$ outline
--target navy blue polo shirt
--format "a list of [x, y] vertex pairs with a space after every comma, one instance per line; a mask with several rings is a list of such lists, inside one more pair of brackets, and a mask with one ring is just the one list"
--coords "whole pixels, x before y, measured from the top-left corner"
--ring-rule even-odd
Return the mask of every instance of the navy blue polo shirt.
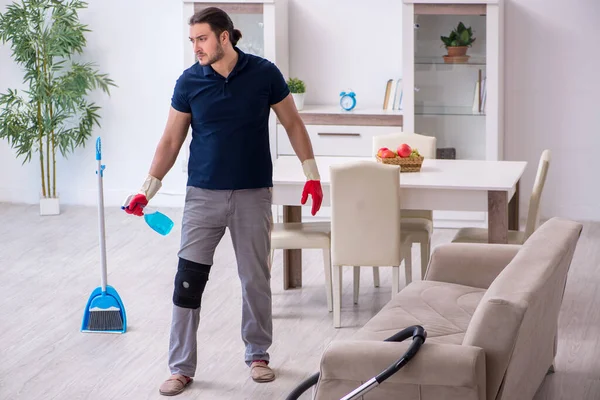
[[226, 78], [215, 72], [211, 66], [202, 66], [198, 62], [183, 72], [176, 83], [171, 103], [172, 107], [180, 112], [191, 113], [192, 138], [188, 166], [188, 185], [207, 189], [230, 190], [272, 187], [272, 163], [269, 142], [269, 123], [270, 106], [283, 100], [290, 92], [286, 82], [280, 71], [272, 62], [257, 56], [244, 53], [237, 46], [238, 60], [230, 75]]

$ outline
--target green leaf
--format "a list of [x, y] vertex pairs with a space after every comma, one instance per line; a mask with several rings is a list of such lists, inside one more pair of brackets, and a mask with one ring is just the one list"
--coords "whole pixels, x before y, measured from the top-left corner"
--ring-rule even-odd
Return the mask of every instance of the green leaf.
[[306, 89], [305, 84], [303, 81], [298, 78], [292, 78], [288, 79], [287, 84], [289, 88], [291, 93], [305, 93]]
[[446, 47], [465, 46], [471, 46], [475, 40], [472, 36], [472, 27], [466, 27], [463, 22], [459, 22], [456, 28], [451, 31], [448, 37], [440, 36], [442, 41]]
[[468, 31], [465, 30], [460, 33], [460, 39], [461, 43], [466, 44], [470, 43], [469, 42], [470, 36], [468, 32]]
[[[48, 138], [56, 144], [50, 149], [52, 157], [58, 150], [65, 156], [79, 146], [83, 146], [93, 133], [94, 126], [100, 126], [100, 107], [87, 101], [87, 97], [94, 91], [99, 89], [110, 96], [110, 86], [116, 87], [115, 83], [107, 74], [103, 73], [91, 62], [73, 62], [73, 56], [83, 54], [87, 44], [86, 34], [92, 30], [79, 20], [78, 11], [87, 7], [88, 3], [78, 0], [22, 0], [8, 5], [0, 17], [0, 43], [9, 45], [13, 61], [23, 70], [23, 82], [27, 87], [19, 93], [12, 89], [0, 95], [0, 139], [6, 139], [17, 155], [29, 161], [34, 153], [44, 151]], [[40, 157], [46, 157], [41, 152]]]

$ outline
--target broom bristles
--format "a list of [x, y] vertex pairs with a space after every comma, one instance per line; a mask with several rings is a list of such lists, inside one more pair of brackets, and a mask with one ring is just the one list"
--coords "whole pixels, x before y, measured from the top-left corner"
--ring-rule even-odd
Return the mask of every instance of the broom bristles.
[[110, 307], [112, 308], [107, 310], [99, 309], [91, 309], [88, 322], [88, 330], [93, 331], [106, 331], [123, 330], [123, 320], [121, 314], [120, 309], [114, 307]]

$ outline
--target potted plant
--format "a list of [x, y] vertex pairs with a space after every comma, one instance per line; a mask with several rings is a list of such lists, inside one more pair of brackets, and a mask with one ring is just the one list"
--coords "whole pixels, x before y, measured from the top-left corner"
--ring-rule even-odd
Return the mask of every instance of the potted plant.
[[289, 88], [291, 92], [297, 109], [302, 111], [304, 104], [304, 98], [306, 89], [305, 84], [303, 81], [297, 78], [290, 78], [287, 82]]
[[469, 56], [466, 55], [468, 47], [471, 47], [473, 42], [475, 41], [471, 27], [468, 28], [460, 21], [456, 28], [452, 30], [449, 36], [441, 36], [442, 41], [447, 50], [447, 54], [444, 58], [445, 62], [466, 62]]
[[33, 153], [38, 153], [41, 178], [40, 215], [55, 215], [60, 213], [59, 200], [56, 184], [56, 153], [58, 149], [64, 157], [78, 146], [83, 146], [92, 133], [93, 125], [99, 126], [99, 113], [100, 107], [86, 99], [88, 93], [98, 87], [109, 95], [109, 86], [116, 86], [106, 74], [100, 74], [91, 63], [75, 61], [72, 56], [82, 54], [86, 44], [85, 32], [89, 32], [88, 26], [79, 23], [78, 10], [87, 7], [87, 3], [77, 0], [64, 1], [50, 0], [23, 0], [20, 4], [16, 3], [9, 5], [4, 13], [0, 14], [0, 44], [10, 42], [13, 60], [24, 70], [23, 82], [28, 88], [20, 92], [11, 88], [5, 93], [0, 94], [0, 138], [8, 140], [18, 157], [24, 157], [23, 163], [31, 160]]

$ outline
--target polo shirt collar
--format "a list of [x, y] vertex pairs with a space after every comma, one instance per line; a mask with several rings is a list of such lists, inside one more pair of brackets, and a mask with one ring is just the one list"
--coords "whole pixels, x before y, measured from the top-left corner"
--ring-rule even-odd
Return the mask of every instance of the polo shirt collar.
[[[247, 55], [240, 49], [236, 46], [234, 46], [234, 50], [238, 53], [238, 59], [230, 75], [231, 76], [235, 75], [239, 71], [245, 67], [248, 61]], [[215, 72], [211, 65], [205, 65], [201, 66], [204, 74], [204, 76], [213, 75], [217, 75], [216, 70]]]

